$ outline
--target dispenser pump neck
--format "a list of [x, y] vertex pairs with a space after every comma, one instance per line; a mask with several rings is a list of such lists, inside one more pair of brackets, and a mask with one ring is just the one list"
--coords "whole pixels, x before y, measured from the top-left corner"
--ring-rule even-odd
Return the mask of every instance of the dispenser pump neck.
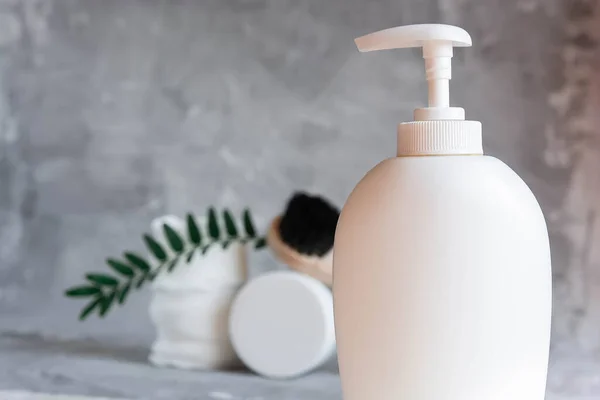
[[425, 64], [426, 78], [428, 82], [428, 107], [449, 107], [449, 82], [451, 78], [451, 60], [453, 53], [452, 45], [450, 42], [438, 41], [432, 41], [423, 45], [423, 56], [425, 60]]
[[461, 28], [453, 26], [440, 24], [421, 24], [396, 27], [376, 32], [354, 39], [359, 51], [364, 52], [401, 48], [422, 47], [425, 66], [426, 78], [428, 82], [428, 107], [415, 110], [415, 120], [464, 120], [464, 109], [456, 107], [450, 107], [449, 82], [452, 76], [451, 61], [453, 54], [453, 47], [467, 47], [472, 45], [471, 38], [467, 32]]

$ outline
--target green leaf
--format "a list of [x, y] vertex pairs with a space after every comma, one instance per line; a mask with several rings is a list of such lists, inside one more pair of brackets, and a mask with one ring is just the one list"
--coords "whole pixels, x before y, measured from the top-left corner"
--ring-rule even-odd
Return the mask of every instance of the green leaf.
[[104, 317], [110, 309], [113, 304], [117, 294], [117, 290], [114, 290], [106, 297], [103, 300], [100, 304], [101, 304], [99, 314], [100, 317]]
[[125, 301], [129, 293], [131, 287], [131, 283], [132, 282], [128, 283], [119, 291], [118, 299], [118, 303], [122, 305]]
[[175, 253], [179, 253], [183, 250], [184, 246], [183, 240], [177, 232], [167, 224], [163, 224], [163, 228], [165, 236], [169, 244]]
[[98, 296], [93, 300], [88, 303], [82, 310], [78, 318], [82, 321], [86, 319], [97, 307], [99, 307], [104, 298], [102, 296]]
[[245, 209], [243, 213], [243, 221], [244, 229], [248, 238], [255, 238], [256, 236], [256, 230], [252, 219], [251, 214], [249, 209]]
[[145, 276], [141, 276], [137, 281], [135, 285], [136, 290], [137, 289], [141, 288], [141, 287], [144, 283], [147, 278], [147, 275], [143, 275]]
[[114, 286], [118, 284], [118, 280], [113, 277], [109, 275], [95, 273], [91, 273], [86, 275], [86, 278], [90, 281], [97, 284], [107, 286]]
[[126, 276], [127, 277], [131, 277], [135, 274], [132, 268], [128, 266], [117, 260], [108, 258], [106, 262], [111, 268], [122, 275]]
[[143, 272], [148, 272], [151, 268], [148, 262], [138, 255], [134, 253], [126, 252], [125, 254], [124, 252], [124, 257], [133, 265]]
[[217, 213], [213, 207], [211, 207], [208, 211], [208, 231], [211, 238], [216, 241], [219, 240], [220, 236], [220, 229], [217, 217]]
[[201, 251], [201, 254], [204, 255], [207, 253], [211, 246], [209, 245], [211, 244], [204, 246]]
[[167, 256], [165, 251], [161, 245], [151, 236], [147, 234], [145, 234], [143, 238], [146, 245], [150, 251], [154, 256], [157, 260], [162, 261], [164, 262], [167, 258]]
[[169, 273], [173, 271], [175, 267], [176, 267], [179, 260], [178, 258], [175, 258], [167, 264], [167, 270]]
[[254, 248], [258, 250], [259, 249], [261, 249], [265, 247], [267, 243], [265, 238], [263, 237], [261, 237], [256, 240]]
[[65, 295], [69, 297], [86, 297], [94, 295], [101, 293], [101, 291], [98, 287], [92, 286], [81, 286], [77, 287], [74, 287], [69, 289], [65, 291]]
[[187, 215], [187, 222], [188, 232], [189, 238], [191, 243], [197, 246], [201, 245], [202, 241], [202, 236], [194, 217], [191, 213]]
[[189, 264], [193, 258], [194, 254], [196, 249], [195, 248], [188, 252], [188, 253], [186, 257], [186, 263], [188, 263]]
[[236, 226], [233, 218], [229, 210], [225, 209], [223, 212], [223, 216], [225, 224], [226, 231], [230, 238], [236, 238], [239, 236], [237, 227]]
[[222, 245], [223, 250], [226, 250], [230, 245], [231, 243], [232, 245], [232, 241], [227, 240], [223, 242]]

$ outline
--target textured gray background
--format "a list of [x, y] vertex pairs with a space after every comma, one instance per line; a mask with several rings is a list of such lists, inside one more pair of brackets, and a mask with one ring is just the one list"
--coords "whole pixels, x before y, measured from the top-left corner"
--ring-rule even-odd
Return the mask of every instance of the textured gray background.
[[[210, 389], [205, 375], [158, 371], [140, 364], [154, 333], [147, 317], [148, 292], [140, 293], [103, 321], [76, 322], [76, 314], [82, 303], [62, 299], [63, 288], [79, 282], [85, 271], [104, 268], [103, 259], [127, 249], [141, 249], [139, 234], [147, 229], [151, 218], [166, 213], [202, 212], [210, 203], [239, 210], [248, 204], [262, 228], [277, 213], [293, 190], [303, 189], [323, 194], [340, 205], [362, 175], [380, 160], [394, 154], [396, 123], [411, 119], [412, 109], [425, 102], [422, 61], [418, 50], [359, 55], [353, 46], [353, 37], [376, 30], [407, 23], [442, 22], [464, 26], [474, 38], [474, 48], [456, 51], [451, 103], [465, 107], [469, 118], [483, 121], [486, 153], [502, 158], [526, 180], [541, 201], [551, 230], [555, 288], [555, 314], [549, 398], [583, 399], [600, 393], [600, 117], [599, 35], [600, 6], [591, 0], [164, 0], [0, 0], [0, 336], [0, 385], [10, 387], [114, 394], [91, 384], [104, 373], [115, 393], [150, 398], [149, 388], [170, 399], [174, 385], [201, 393]], [[266, 383], [264, 398], [285, 398], [290, 392], [313, 399], [339, 397], [336, 377], [326, 372], [292, 384]], [[219, 375], [213, 378], [232, 389], [257, 385], [249, 376], [230, 378]], [[254, 271], [278, 267], [266, 252], [252, 257]], [[138, 393], [114, 377], [118, 375], [137, 383]], [[110, 358], [126, 361], [118, 374]], [[155, 386], [145, 386], [141, 377], [149, 377]]]

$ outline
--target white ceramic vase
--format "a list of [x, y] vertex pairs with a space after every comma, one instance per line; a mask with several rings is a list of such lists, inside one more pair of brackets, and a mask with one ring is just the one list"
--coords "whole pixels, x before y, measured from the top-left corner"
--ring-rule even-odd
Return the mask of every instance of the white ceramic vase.
[[[225, 250], [217, 244], [213, 245], [204, 256], [198, 252], [188, 265], [183, 258], [171, 273], [164, 271], [157, 276], [152, 286], [152, 297], [149, 312], [156, 329], [157, 337], [151, 348], [150, 363], [161, 366], [168, 366], [186, 369], [221, 369], [238, 365], [239, 361], [231, 345], [228, 332], [228, 319], [230, 307], [234, 297], [247, 277], [247, 268], [245, 246], [235, 242]], [[168, 248], [164, 239], [163, 224], [167, 223], [184, 237], [186, 236], [186, 223], [182, 219], [172, 216], [163, 216], [152, 221], [152, 232], [155, 239], [164, 244], [164, 249]], [[198, 224], [204, 224], [203, 219], [198, 219]]]

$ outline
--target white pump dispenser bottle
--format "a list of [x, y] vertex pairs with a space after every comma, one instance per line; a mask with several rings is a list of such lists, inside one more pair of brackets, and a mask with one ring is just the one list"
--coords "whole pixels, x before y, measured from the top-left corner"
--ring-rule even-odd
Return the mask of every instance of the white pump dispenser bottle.
[[429, 91], [429, 107], [415, 110], [415, 121], [399, 124], [397, 157], [383, 161], [365, 176], [350, 195], [341, 213], [335, 237], [333, 286], [336, 332], [341, 380], [345, 400], [544, 400], [550, 336], [551, 304], [551, 271], [548, 233], [542, 212], [531, 190], [509, 167], [495, 158], [483, 155], [480, 121], [465, 121], [464, 109], [449, 106], [452, 46], [471, 46], [471, 38], [465, 30], [447, 25], [413, 25], [389, 29], [355, 39], [359, 50], [367, 51], [409, 47], [423, 47]]

